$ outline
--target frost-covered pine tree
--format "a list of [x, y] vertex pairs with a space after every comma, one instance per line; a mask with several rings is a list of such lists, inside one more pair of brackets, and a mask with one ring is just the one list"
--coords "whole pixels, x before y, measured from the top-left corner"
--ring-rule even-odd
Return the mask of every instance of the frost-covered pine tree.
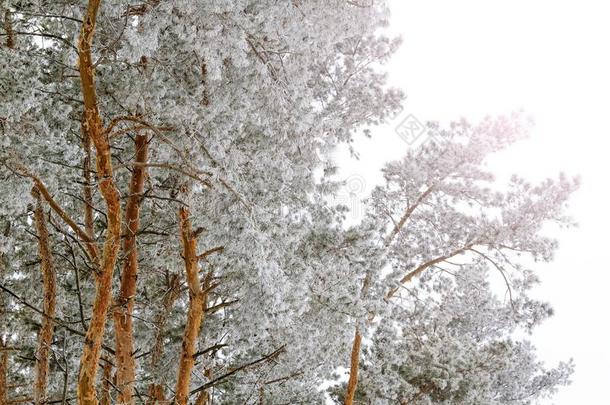
[[[356, 403], [387, 404], [530, 404], [553, 393], [559, 385], [566, 384], [572, 371], [572, 363], [561, 363], [555, 368], [547, 369], [536, 359], [535, 348], [526, 339], [514, 337], [529, 331], [552, 313], [547, 304], [535, 301], [527, 297], [527, 291], [536, 280], [531, 273], [526, 273], [523, 278], [512, 282], [512, 299], [504, 301], [492, 294], [488, 279], [493, 269], [481, 259], [476, 263], [460, 266], [455, 272], [440, 266], [422, 279], [424, 286], [411, 287], [400, 305], [395, 307], [373, 333], [371, 341], [365, 352], [360, 381], [356, 394]], [[334, 394], [341, 399], [342, 390]]]
[[[526, 297], [536, 279], [526, 265], [531, 262], [551, 260], [558, 243], [543, 232], [547, 225], [570, 226], [574, 223], [564, 213], [568, 197], [578, 187], [578, 181], [561, 175], [556, 180], [548, 179], [535, 186], [514, 175], [504, 191], [484, 167], [487, 156], [504, 148], [526, 134], [529, 126], [519, 113], [511, 117], [489, 118], [475, 126], [465, 121], [453, 123], [447, 130], [432, 122], [428, 127], [431, 142], [409, 151], [403, 159], [387, 164], [384, 169], [386, 184], [374, 189], [368, 203], [368, 215], [364, 222], [378, 233], [371, 241], [378, 248], [376, 260], [368, 260], [361, 275], [363, 289], [356, 296], [362, 309], [353, 341], [349, 377], [345, 393], [338, 396], [351, 405], [359, 397], [377, 403], [526, 403], [554, 391], [557, 385], [567, 383], [571, 368], [569, 362], [547, 372], [536, 362], [534, 348], [525, 341], [513, 342], [512, 338], [517, 332], [528, 331], [550, 314], [549, 306]], [[486, 280], [490, 268], [505, 286], [507, 299], [500, 301]], [[365, 386], [358, 388], [358, 370], [364, 368]], [[489, 358], [491, 369], [481, 369], [474, 366]], [[506, 351], [495, 353], [495, 345], [501, 345]], [[367, 335], [371, 340], [362, 350], [363, 340]], [[508, 375], [515, 380], [507, 386]], [[364, 364], [360, 358], [364, 350]]]
[[59, 401], [76, 398], [79, 403], [188, 402], [206, 403], [213, 398], [225, 403], [261, 400], [320, 402], [319, 386], [347, 356], [346, 320], [313, 299], [314, 292], [307, 288], [322, 270], [320, 262], [303, 263], [302, 256], [311, 254], [309, 243], [337, 231], [340, 214], [320, 206], [328, 187], [317, 183], [316, 169], [325, 166], [325, 152], [341, 142], [348, 142], [359, 128], [379, 122], [399, 104], [400, 93], [384, 88], [384, 75], [376, 70], [398, 44], [380, 34], [387, 16], [385, 5], [340, 1], [98, 1], [15, 1], [2, 2], [2, 46], [0, 50], [0, 114], [2, 137], [2, 282], [2, 401]]
[[[556, 368], [544, 381], [530, 345], [510, 339], [519, 327], [540, 322], [548, 310], [525, 296], [532, 279], [524, 269], [514, 268], [507, 283], [515, 293], [510, 308], [490, 295], [485, 268], [506, 268], [514, 251], [549, 260], [555, 243], [539, 235], [543, 223], [563, 220], [562, 207], [574, 185], [567, 178], [533, 187], [516, 178], [507, 194], [492, 193], [481, 184], [490, 178], [480, 167], [485, 155], [507, 145], [517, 131], [512, 121], [485, 122], [474, 131], [457, 128], [443, 134], [448, 142], [417, 151], [386, 167], [388, 185], [375, 190], [369, 201], [369, 214], [363, 223], [347, 230], [343, 224], [346, 208], [329, 205], [327, 197], [339, 189], [327, 152], [376, 124], [398, 108], [401, 93], [387, 88], [381, 67], [399, 43], [382, 35], [388, 13], [384, 1], [122, 0], [3, 0], [1, 4], [0, 104], [0, 403], [159, 404], [323, 403], [328, 396], [322, 387], [335, 380], [338, 369], [352, 365], [350, 383], [338, 398], [352, 404], [355, 394], [380, 402], [391, 398], [439, 402], [442, 395], [479, 400], [489, 397], [515, 369], [513, 361], [527, 362], [518, 379], [523, 389], [514, 395], [546, 393], [566, 380], [570, 366]], [[503, 350], [493, 368], [476, 376], [460, 374], [459, 358], [474, 366], [497, 345]], [[461, 263], [453, 278], [428, 274], [463, 253], [479, 261]], [[421, 274], [416, 296], [427, 304], [420, 308], [401, 288]], [[498, 330], [471, 341], [492, 315], [501, 313], [505, 317], [489, 326]], [[420, 340], [437, 344], [420, 348], [406, 333], [412, 324], [421, 331]], [[482, 296], [468, 297], [465, 285], [478, 285]], [[471, 317], [460, 328], [458, 306]], [[434, 367], [445, 362], [449, 372], [443, 375]], [[383, 353], [405, 354], [388, 362]], [[448, 138], [457, 132], [463, 143]], [[444, 329], [429, 329], [436, 322]]]

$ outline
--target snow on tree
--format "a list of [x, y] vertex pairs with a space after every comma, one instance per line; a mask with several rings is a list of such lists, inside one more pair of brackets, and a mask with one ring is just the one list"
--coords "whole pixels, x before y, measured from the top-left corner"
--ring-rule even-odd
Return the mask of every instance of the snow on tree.
[[[544, 234], [543, 227], [551, 223], [570, 227], [574, 222], [564, 213], [568, 197], [578, 186], [578, 180], [561, 175], [557, 180], [547, 179], [537, 186], [513, 175], [505, 192], [497, 191], [493, 175], [484, 169], [485, 158], [491, 153], [501, 150], [527, 133], [528, 123], [519, 115], [488, 119], [475, 126], [464, 121], [454, 123], [446, 130], [433, 123], [427, 128], [436, 141], [411, 150], [400, 161], [387, 164], [383, 171], [387, 185], [374, 189], [370, 198], [367, 222], [378, 231], [376, 244], [382, 251], [380, 261], [382, 266], [369, 266], [361, 276], [363, 283], [361, 298], [363, 307], [368, 309], [360, 316], [352, 347], [350, 377], [346, 388], [345, 403], [351, 405], [356, 397], [363, 329], [370, 329], [375, 333], [388, 329], [393, 323], [411, 325], [415, 318], [395, 309], [395, 305], [409, 309], [419, 301], [412, 302], [413, 296], [418, 297], [418, 290], [430, 288], [427, 284], [410, 286], [419, 276], [429, 280], [428, 273], [449, 266], [457, 278], [464, 277], [462, 268], [467, 267], [467, 274], [473, 273], [469, 267], [485, 264], [498, 272], [505, 283], [514, 318], [524, 318], [523, 322], [535, 324], [544, 308], [531, 303], [519, 309], [512, 291], [521, 289], [520, 280], [529, 271], [524, 268], [524, 255], [535, 261], [550, 261], [558, 243]], [[411, 403], [426, 395], [434, 382], [423, 381], [419, 394], [409, 397], [409, 392], [393, 395], [393, 399]], [[453, 304], [451, 316], [460, 319], [466, 315], [459, 306]], [[550, 387], [566, 382], [565, 373], [559, 373], [558, 378], [548, 383]], [[536, 372], [533, 366], [521, 378], [536, 379]], [[373, 346], [373, 351], [389, 351], [402, 358], [394, 349]], [[509, 337], [515, 328], [508, 323], [501, 328]], [[467, 285], [488, 289], [483, 279]], [[397, 341], [386, 337], [379, 341], [394, 347]], [[454, 345], [455, 356], [463, 356], [459, 345]], [[442, 388], [452, 382], [446, 380], [438, 383]], [[460, 294], [469, 293], [461, 283]], [[458, 336], [469, 341], [472, 337], [467, 334]], [[481, 310], [476, 303], [470, 303], [475, 311]], [[385, 360], [370, 360], [378, 366]], [[450, 402], [458, 399], [449, 396], [446, 400]], [[466, 403], [476, 403], [476, 399], [468, 399]], [[446, 316], [436, 309], [436, 316]], [[435, 297], [424, 295], [424, 301]], [[380, 319], [373, 321], [379, 311]], [[420, 339], [427, 339], [423, 331]], [[476, 398], [482, 393], [477, 389]], [[377, 378], [377, 384], [385, 379]], [[406, 298], [403, 290], [410, 294]]]
[[[352, 363], [350, 386], [336, 398], [362, 397], [381, 403], [389, 398], [412, 401], [526, 401], [522, 395], [542, 396], [568, 380], [570, 364], [544, 372], [528, 342], [513, 340], [514, 331], [545, 319], [549, 308], [526, 297], [534, 276], [511, 260], [518, 252], [549, 261], [557, 244], [541, 234], [541, 226], [550, 221], [569, 223], [562, 210], [575, 184], [565, 177], [536, 186], [515, 178], [506, 194], [493, 192], [484, 184], [492, 179], [481, 167], [484, 157], [510, 143], [521, 130], [518, 119], [489, 120], [474, 128], [462, 123], [440, 133], [445, 141], [408, 153], [404, 160], [386, 166], [387, 187], [378, 187], [369, 198], [367, 218], [360, 225], [345, 229], [346, 207], [331, 205], [328, 197], [341, 189], [327, 152], [373, 126], [398, 109], [402, 94], [386, 87], [382, 66], [400, 42], [383, 35], [388, 13], [385, 2], [323, 1], [90, 0], [84, 4], [68, 0], [4, 0], [1, 5], [0, 90], [0, 320], [0, 404], [21, 402], [98, 404], [323, 403], [329, 394], [320, 387], [335, 379], [337, 370]], [[488, 269], [502, 272], [513, 295], [508, 305], [494, 297], [486, 280]], [[447, 264], [459, 267], [453, 276], [428, 274]], [[494, 354], [490, 369], [477, 366]], [[451, 264], [458, 257], [470, 257], [470, 262]], [[468, 289], [474, 284], [481, 292], [474, 297]], [[360, 337], [353, 351], [354, 327]]]

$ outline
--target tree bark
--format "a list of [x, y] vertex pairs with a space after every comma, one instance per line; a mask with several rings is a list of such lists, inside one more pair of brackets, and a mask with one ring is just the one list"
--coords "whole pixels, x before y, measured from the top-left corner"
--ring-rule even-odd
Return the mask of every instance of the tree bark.
[[8, 382], [7, 378], [8, 372], [8, 352], [4, 338], [0, 336], [0, 405], [6, 405], [8, 402]]
[[175, 403], [178, 405], [186, 405], [188, 401], [191, 373], [194, 363], [194, 354], [203, 318], [204, 312], [205, 294], [200, 285], [198, 257], [196, 252], [197, 246], [197, 239], [192, 230], [188, 209], [182, 207], [179, 212], [181, 235], [183, 246], [183, 257], [185, 264], [186, 276], [189, 292], [189, 305], [186, 324], [184, 332], [175, 393]]
[[105, 358], [103, 358], [104, 364], [102, 368], [103, 372], [102, 377], [103, 381], [102, 382], [102, 391], [101, 396], [100, 405], [111, 405], [112, 401], [111, 394], [112, 372], [112, 363]]
[[[7, 323], [5, 319], [6, 311], [6, 305], [4, 295], [0, 293], [0, 405], [6, 405], [8, 398], [8, 354], [9, 352], [6, 341], [4, 336], [7, 336]], [[4, 262], [4, 258], [2, 254], [0, 254], [0, 276], [5, 269]], [[5, 232], [4, 236], [8, 236], [8, 232]]]
[[38, 345], [36, 353], [35, 377], [34, 392], [34, 404], [41, 405], [46, 403], [49, 368], [49, 356], [54, 330], [54, 324], [53, 320], [56, 310], [56, 277], [52, 253], [49, 244], [49, 236], [43, 209], [42, 200], [38, 188], [33, 188], [32, 192], [36, 200], [36, 205], [34, 213], [34, 217], [38, 238], [38, 246], [43, 284], [43, 311], [47, 316], [42, 317], [41, 327], [38, 337]]
[[[151, 351], [151, 360], [150, 365], [152, 374], [155, 375], [158, 370], [159, 364], [164, 353], [164, 337], [167, 319], [176, 299], [178, 298], [180, 291], [180, 283], [177, 274], [168, 275], [168, 290], [165, 295], [163, 301], [163, 308], [158, 314], [155, 321], [155, 342]], [[146, 405], [156, 405], [165, 401], [165, 391], [163, 385], [155, 380], [149, 386], [149, 398], [146, 402]]]
[[95, 388], [97, 372], [107, 315], [111, 296], [112, 278], [120, 246], [121, 228], [121, 211], [118, 191], [113, 179], [113, 168], [108, 140], [104, 133], [101, 118], [98, 108], [94, 77], [94, 67], [91, 53], [91, 49], [97, 14], [101, 0], [89, 0], [86, 14], [84, 18], [78, 44], [79, 69], [85, 114], [84, 129], [94, 145], [96, 153], [96, 173], [101, 194], [107, 206], [107, 226], [100, 269], [96, 282], [96, 290], [91, 317], [80, 362], [79, 377], [77, 387], [77, 400], [80, 405], [98, 405]]
[[148, 398], [145, 405], [159, 405], [168, 403], [165, 398], [165, 395], [163, 387], [161, 384], [152, 383], [148, 389]]
[[[209, 391], [205, 390], [200, 392], [199, 393], [195, 402], [195, 405], [208, 405], [210, 402], [211, 397]], [[204, 374], [208, 380], [209, 381], [211, 381], [213, 376], [211, 368], [207, 368], [204, 372]]]
[[[125, 211], [126, 235], [123, 242], [122, 252], [125, 260], [122, 271], [119, 295], [118, 295], [114, 312], [114, 324], [116, 348], [116, 386], [119, 391], [118, 404], [134, 404], [135, 360], [132, 354], [134, 350], [133, 325], [132, 313], [133, 313], [138, 267], [138, 256], [136, 235], [139, 229], [140, 219], [140, 206], [146, 172], [146, 166], [137, 164], [133, 169], [128, 198]], [[145, 163], [147, 159], [147, 136], [138, 134], [135, 139], [135, 159], [137, 163]]]
[[84, 216], [85, 232], [89, 237], [92, 242], [95, 238], [94, 232], [93, 211], [92, 182], [91, 181], [91, 141], [87, 132], [84, 127], [85, 120], [84, 116], [81, 125], [81, 130], [83, 138], [83, 147], [85, 154], [83, 161], [83, 176], [84, 180], [83, 191], [83, 197], [85, 205], [84, 210], [85, 215]]
[[350, 374], [348, 382], [347, 387], [344, 404], [347, 405], [353, 405], [356, 392], [357, 388], [358, 376], [360, 357], [360, 350], [362, 337], [360, 333], [358, 328], [356, 328], [351, 354], [350, 367]]
[[7, 9], [5, 10], [4, 19], [4, 27], [6, 34], [6, 47], [10, 49], [13, 49], [15, 45], [13, 28], [12, 27], [12, 19], [11, 12]]

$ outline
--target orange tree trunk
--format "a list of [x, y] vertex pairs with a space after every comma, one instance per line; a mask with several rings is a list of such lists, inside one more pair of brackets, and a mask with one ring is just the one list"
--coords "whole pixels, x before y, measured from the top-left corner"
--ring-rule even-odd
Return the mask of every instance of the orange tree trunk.
[[181, 208], [179, 214], [181, 235], [183, 246], [183, 255], [189, 292], [189, 305], [183, 339], [178, 371], [178, 375], [175, 392], [175, 403], [178, 405], [186, 405], [188, 401], [191, 373], [194, 363], [194, 355], [204, 313], [204, 308], [205, 294], [200, 285], [198, 258], [196, 253], [197, 245], [197, 240], [192, 231], [191, 223], [189, 217], [189, 211], [185, 208]]
[[[172, 307], [179, 295], [180, 289], [180, 283], [177, 275], [173, 274], [168, 278], [168, 290], [165, 295], [163, 301], [163, 308], [158, 314], [155, 321], [155, 342], [151, 351], [150, 371], [154, 373], [158, 368], [164, 352], [164, 336], [168, 317]], [[164, 403], [165, 399], [165, 391], [163, 386], [156, 379], [148, 386], [149, 397], [146, 402], [146, 405], [154, 405], [160, 403]]]
[[46, 394], [48, 381], [49, 367], [49, 356], [54, 330], [54, 323], [52, 319], [55, 317], [56, 305], [56, 278], [52, 255], [49, 245], [49, 236], [44, 215], [39, 189], [35, 188], [32, 190], [36, 201], [36, 207], [34, 213], [34, 217], [38, 238], [39, 256], [41, 263], [41, 269], [43, 284], [43, 311], [45, 314], [42, 319], [42, 324], [38, 338], [38, 345], [36, 353], [35, 377], [34, 392], [34, 404], [42, 404], [46, 403]]
[[350, 366], [350, 374], [348, 382], [347, 387], [344, 404], [347, 405], [353, 405], [357, 387], [358, 377], [359, 364], [360, 360], [360, 349], [362, 337], [357, 327], [355, 334], [352, 348]]
[[102, 372], [102, 379], [103, 377], [102, 385], [100, 405], [111, 405], [111, 396], [110, 392], [111, 392], [112, 375], [111, 373], [112, 369], [112, 365], [108, 359], [102, 358], [103, 363]]
[[92, 60], [91, 49], [97, 14], [101, 0], [89, 0], [78, 43], [79, 70], [85, 113], [84, 129], [95, 147], [97, 176], [100, 192], [106, 204], [107, 226], [101, 262], [96, 282], [96, 289], [91, 316], [80, 361], [79, 375], [77, 387], [77, 399], [79, 404], [83, 405], [98, 404], [95, 388], [96, 384], [96, 376], [111, 295], [112, 277], [120, 247], [121, 225], [121, 212], [118, 192], [113, 179], [113, 170], [108, 140], [104, 133], [101, 118], [98, 108], [94, 77], [94, 68]]
[[91, 173], [91, 142], [88, 134], [84, 127], [85, 123], [85, 118], [83, 117], [81, 124], [81, 130], [83, 138], [83, 147], [85, 155], [83, 162], [83, 173], [84, 183], [83, 188], [84, 210], [84, 216], [85, 232], [92, 241], [95, 237], [94, 232], [93, 203]]
[[[133, 403], [135, 375], [135, 360], [132, 354], [134, 350], [133, 326], [132, 317], [136, 287], [138, 267], [138, 257], [136, 241], [136, 235], [139, 229], [140, 217], [140, 203], [146, 174], [145, 165], [134, 165], [125, 212], [126, 235], [124, 239], [122, 250], [125, 262], [122, 270], [120, 288], [114, 312], [114, 325], [116, 346], [115, 350], [116, 366], [116, 380], [115, 384], [119, 391], [118, 402], [122, 404]], [[137, 135], [135, 141], [136, 163], [145, 163], [147, 159], [147, 137], [143, 135]]]

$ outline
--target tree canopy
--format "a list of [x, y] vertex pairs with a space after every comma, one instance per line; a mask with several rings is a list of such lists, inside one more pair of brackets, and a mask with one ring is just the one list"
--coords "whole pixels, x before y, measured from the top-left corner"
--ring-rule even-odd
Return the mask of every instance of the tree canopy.
[[[399, 110], [403, 94], [387, 85], [383, 66], [401, 42], [385, 34], [389, 12], [385, 1], [124, 0], [3, 0], [0, 65], [0, 405], [21, 403], [136, 404], [320, 404], [328, 401], [347, 404], [530, 404], [568, 383], [573, 366], [569, 361], [549, 369], [536, 358], [534, 346], [522, 337], [553, 313], [549, 305], [527, 295], [538, 280], [528, 264], [551, 260], [558, 243], [543, 232], [547, 224], [573, 225], [564, 208], [578, 181], [562, 175], [535, 185], [515, 176], [508, 185], [498, 184], [484, 166], [485, 159], [528, 133], [527, 122], [519, 115], [486, 119], [476, 124], [460, 121], [445, 127], [430, 122], [426, 129], [435, 141], [416, 148], [405, 148], [405, 157], [384, 167], [385, 182], [367, 197], [362, 222], [347, 226], [348, 207], [332, 202], [344, 185], [329, 152], [361, 135], [373, 135], [374, 127]], [[507, 295], [502, 298], [489, 280], [500, 278]]]

